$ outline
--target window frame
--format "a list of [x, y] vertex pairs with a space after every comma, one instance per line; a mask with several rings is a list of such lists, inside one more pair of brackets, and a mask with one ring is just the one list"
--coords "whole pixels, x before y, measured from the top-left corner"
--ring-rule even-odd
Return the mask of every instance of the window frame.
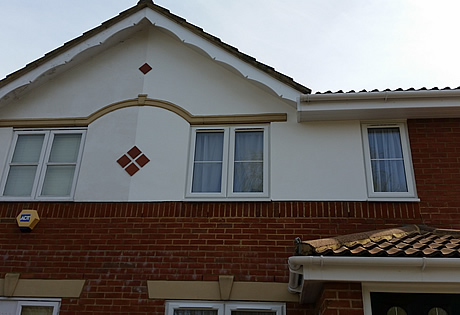
[[[208, 126], [192, 127], [190, 134], [190, 143], [187, 181], [186, 190], [186, 198], [192, 198], [213, 199], [220, 198], [257, 199], [269, 197], [269, 126], [265, 125], [250, 126], [243, 125], [237, 126]], [[233, 192], [234, 176], [234, 170], [235, 138], [235, 134], [240, 131], [263, 131], [263, 192]], [[197, 133], [202, 132], [217, 132], [215, 131], [223, 132], [224, 136], [223, 145], [222, 177], [221, 178], [221, 192], [192, 192], [196, 138]]]
[[59, 313], [61, 303], [61, 299], [36, 298], [18, 298], [0, 297], [0, 314], [2, 311], [1, 306], [2, 302], [10, 303], [14, 303], [13, 307], [11, 310], [12, 312], [14, 308], [14, 312], [13, 314], [17, 315], [21, 315], [22, 306], [44, 306], [53, 307], [53, 315], [58, 315]]
[[[18, 129], [14, 130], [12, 139], [0, 184], [0, 200], [72, 200], [74, 195], [80, 167], [81, 163], [86, 135], [87, 130], [82, 128], [75, 129], [36, 129], [32, 130], [28, 129]], [[47, 168], [50, 163], [49, 158], [54, 140], [54, 136], [60, 134], [80, 134], [81, 136], [80, 145], [76, 163], [67, 163], [75, 165], [75, 170], [70, 194], [66, 196], [55, 196], [41, 195], [45, 178]], [[10, 169], [13, 164], [12, 160], [16, 147], [18, 139], [20, 135], [39, 135], [44, 134], [44, 137], [39, 159], [37, 163], [37, 169], [35, 175], [31, 193], [29, 196], [12, 196], [4, 195]]]
[[53, 307], [53, 311], [52, 315], [57, 315], [59, 314], [59, 310], [60, 302], [56, 301], [43, 301], [23, 300], [19, 300], [17, 304], [17, 308], [16, 313], [17, 315], [21, 315], [22, 307], [25, 306], [38, 306]]
[[227, 301], [223, 302], [215, 301], [165, 301], [165, 315], [174, 315], [174, 310], [178, 309], [191, 310], [216, 310], [218, 315], [231, 315], [231, 311], [242, 311], [265, 312], [274, 312], [274, 315], [285, 315], [285, 303], [263, 302], [245, 302]]
[[[404, 200], [402, 199], [413, 200], [417, 198], [413, 168], [407, 127], [405, 122], [384, 122], [382, 123], [375, 122], [371, 123], [362, 123], [362, 137], [364, 158], [366, 179], [366, 183], [368, 198], [371, 200], [377, 200], [380, 198], [384, 200], [393, 199]], [[403, 158], [404, 167], [407, 190], [406, 192], [378, 192], [374, 191], [373, 182], [373, 178], [370, 154], [370, 148], [368, 134], [368, 129], [381, 129], [384, 128], [399, 128], [399, 133]]]
[[372, 315], [372, 307], [371, 294], [372, 292], [393, 293], [423, 293], [456, 294], [460, 294], [460, 289], [457, 283], [433, 282], [424, 282], [422, 286], [420, 283], [389, 282], [385, 283], [381, 282], [362, 282], [362, 290], [363, 306], [364, 314]]

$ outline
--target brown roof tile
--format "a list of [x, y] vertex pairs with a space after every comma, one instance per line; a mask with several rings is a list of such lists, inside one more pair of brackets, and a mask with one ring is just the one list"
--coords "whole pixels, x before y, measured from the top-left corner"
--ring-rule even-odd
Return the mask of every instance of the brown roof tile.
[[322, 239], [307, 241], [301, 241], [297, 243], [297, 255], [320, 256], [392, 256], [415, 257], [460, 257], [460, 230], [435, 229], [426, 226], [410, 225], [404, 227], [338, 236], [333, 238]]

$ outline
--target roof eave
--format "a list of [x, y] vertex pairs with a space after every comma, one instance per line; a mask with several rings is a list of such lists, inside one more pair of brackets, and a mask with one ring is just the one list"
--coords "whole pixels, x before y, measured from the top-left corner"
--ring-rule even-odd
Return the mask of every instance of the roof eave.
[[330, 256], [291, 256], [289, 260], [290, 277], [289, 284], [289, 291], [293, 292], [300, 293], [301, 303], [313, 303], [319, 295], [322, 283], [339, 281], [364, 283], [368, 282], [415, 283], [460, 283], [460, 275], [457, 271], [460, 266], [460, 258], [438, 258], [416, 257], [352, 257]]
[[359, 120], [402, 119], [446, 118], [460, 117], [460, 89], [447, 89], [445, 90], [394, 91], [372, 92], [345, 93], [309, 94], [300, 96], [297, 106], [298, 122], [337, 120]]

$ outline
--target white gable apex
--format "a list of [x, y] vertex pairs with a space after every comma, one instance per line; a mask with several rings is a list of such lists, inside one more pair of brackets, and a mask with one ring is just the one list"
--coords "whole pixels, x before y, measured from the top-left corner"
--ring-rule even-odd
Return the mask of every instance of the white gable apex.
[[63, 46], [49, 53], [42, 58], [30, 64], [24, 68], [12, 74], [0, 82], [0, 107], [19, 97], [25, 92], [46, 82], [57, 74], [62, 72], [98, 54], [112, 46], [128, 38], [133, 34], [150, 25], [160, 28], [176, 37], [185, 44], [233, 72], [238, 74], [255, 84], [276, 95], [295, 107], [296, 101], [302, 93], [308, 93], [309, 89], [295, 82], [291, 79], [258, 62], [254, 59], [239, 52], [234, 48], [223, 43], [218, 39], [208, 34], [156, 5], [141, 2], [137, 6], [123, 12], [118, 16], [104, 23], [100, 26], [67, 43]]

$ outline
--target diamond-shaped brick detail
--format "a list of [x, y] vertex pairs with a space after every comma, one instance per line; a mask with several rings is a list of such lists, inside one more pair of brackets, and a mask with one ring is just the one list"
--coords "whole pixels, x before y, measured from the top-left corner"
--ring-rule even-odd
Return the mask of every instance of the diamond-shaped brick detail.
[[134, 159], [135, 158], [140, 154], [143, 153], [135, 146], [128, 151], [128, 155]]
[[122, 157], [117, 160], [117, 162], [120, 166], [124, 168], [127, 165], [131, 162], [131, 160], [128, 156], [124, 155]]
[[134, 146], [125, 154], [118, 159], [117, 162], [131, 177], [136, 173], [151, 160], [144, 154], [142, 152], [137, 146]]
[[132, 176], [139, 171], [139, 168], [133, 163], [131, 163], [127, 168], [126, 166], [125, 171], [131, 176]]
[[152, 68], [148, 63], [144, 63], [139, 69], [144, 75], [151, 71], [152, 69]]
[[143, 154], [141, 156], [136, 159], [136, 163], [141, 167], [145, 166], [150, 160]]

